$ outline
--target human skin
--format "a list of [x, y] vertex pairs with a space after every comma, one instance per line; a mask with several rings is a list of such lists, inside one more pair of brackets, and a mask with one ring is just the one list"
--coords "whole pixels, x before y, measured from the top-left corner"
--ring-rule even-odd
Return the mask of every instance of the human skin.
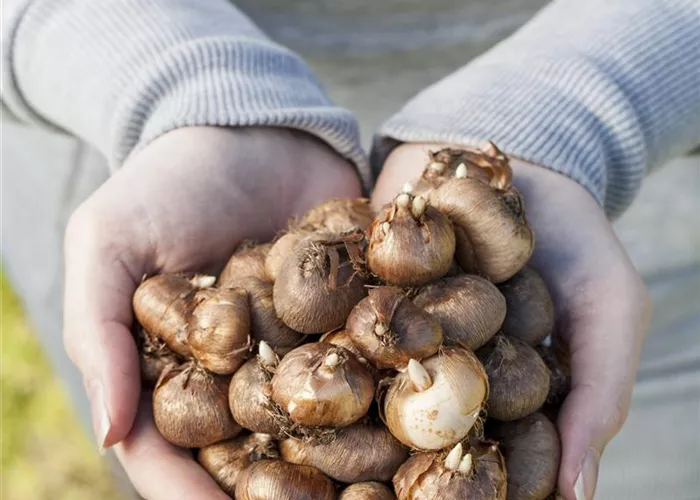
[[321, 142], [304, 133], [272, 128], [231, 129], [210, 127], [183, 128], [165, 134], [134, 155], [77, 210], [70, 219], [65, 236], [64, 342], [67, 352], [80, 371], [90, 398], [94, 427], [99, 447], [112, 447], [137, 491], [146, 499], [228, 498], [192, 457], [190, 452], [168, 444], [155, 429], [147, 396], [140, 405], [141, 393], [138, 353], [130, 331], [132, 318], [131, 296], [144, 274], [193, 270], [218, 273], [238, 243], [245, 239], [268, 240], [292, 217], [333, 196], [360, 196], [360, 182], [353, 167]]
[[[536, 247], [530, 263], [544, 278], [553, 296], [556, 312], [557, 332], [571, 354], [572, 389], [560, 412], [557, 424], [562, 439], [563, 453], [558, 483], [559, 493], [567, 500], [590, 500], [594, 496], [600, 456], [606, 445], [625, 423], [643, 340], [648, 329], [651, 312], [651, 301], [643, 282], [614, 233], [603, 211], [588, 192], [577, 183], [551, 170], [513, 158], [514, 184], [523, 195], [527, 218], [536, 234]], [[398, 146], [386, 160], [372, 196], [376, 207], [390, 200], [403, 185], [418, 176], [424, 167], [428, 152], [456, 144], [414, 144]]]

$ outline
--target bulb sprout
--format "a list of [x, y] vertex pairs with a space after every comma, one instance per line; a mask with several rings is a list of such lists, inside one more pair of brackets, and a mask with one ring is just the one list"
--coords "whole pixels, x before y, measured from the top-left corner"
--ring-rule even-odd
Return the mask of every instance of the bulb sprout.
[[445, 164], [440, 162], [431, 162], [429, 165], [429, 169], [434, 171], [438, 173], [442, 173], [445, 169]]
[[375, 326], [374, 330], [376, 335], [381, 336], [385, 335], [388, 330], [386, 326], [385, 325], [381, 323], [377, 323]]
[[466, 178], [467, 176], [467, 168], [465, 164], [464, 163], [460, 163], [455, 172], [455, 177], [458, 178]]
[[486, 144], [482, 149], [482, 151], [486, 154], [490, 156], [495, 157], [499, 156], [501, 153], [500, 151], [493, 142], [489, 140]]
[[463, 448], [461, 443], [457, 443], [448, 454], [444, 460], [444, 464], [447, 469], [452, 471], [456, 471], [460, 468], [461, 464]]
[[268, 343], [264, 341], [260, 341], [258, 348], [258, 352], [259, 358], [264, 366], [271, 367], [275, 367], [278, 363], [278, 357]]
[[216, 277], [208, 275], [196, 275], [190, 279], [190, 283], [194, 286], [198, 288], [208, 288], [214, 285], [216, 281]]
[[412, 213], [415, 218], [418, 219], [423, 216], [426, 210], [427, 206], [427, 201], [423, 196], [418, 196], [413, 199], [412, 208]]
[[408, 375], [415, 388], [418, 392], [423, 392], [432, 386], [432, 381], [428, 372], [419, 362], [414, 359], [410, 359], [408, 363]]
[[403, 193], [398, 195], [395, 199], [395, 203], [398, 207], [403, 208], [408, 208], [411, 202], [411, 198], [409, 194], [405, 193]]
[[462, 459], [458, 467], [458, 471], [463, 474], [467, 475], [471, 473], [473, 460], [471, 454], [467, 453]]
[[326, 356], [324, 363], [327, 367], [332, 368], [338, 365], [340, 361], [340, 359], [337, 353], [334, 352], [329, 354]]
[[405, 183], [403, 186], [401, 191], [402, 193], [411, 194], [413, 190], [413, 185], [410, 183]]

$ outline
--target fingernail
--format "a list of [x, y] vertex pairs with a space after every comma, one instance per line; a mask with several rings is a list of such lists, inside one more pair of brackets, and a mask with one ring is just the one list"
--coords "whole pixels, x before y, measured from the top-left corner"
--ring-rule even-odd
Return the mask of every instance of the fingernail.
[[574, 486], [576, 500], [593, 500], [597, 483], [600, 455], [598, 451], [594, 448], [589, 448], [582, 462], [582, 467]]
[[88, 393], [90, 401], [93, 422], [93, 426], [100, 454], [104, 455], [106, 438], [111, 426], [111, 423], [105, 400], [103, 385], [99, 382], [90, 382], [88, 385]]

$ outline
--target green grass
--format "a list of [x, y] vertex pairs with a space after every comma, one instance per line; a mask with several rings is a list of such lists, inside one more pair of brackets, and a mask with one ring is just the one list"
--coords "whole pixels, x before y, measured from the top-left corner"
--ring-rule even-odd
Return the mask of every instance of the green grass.
[[0, 276], [1, 305], [0, 384], [1, 411], [0, 418], [0, 471], [1, 479], [0, 496], [3, 500], [94, 499], [107, 500], [119, 498], [105, 463], [87, 437], [78, 422], [60, 384], [52, 372], [34, 336], [22, 310], [21, 304], [4, 276]]

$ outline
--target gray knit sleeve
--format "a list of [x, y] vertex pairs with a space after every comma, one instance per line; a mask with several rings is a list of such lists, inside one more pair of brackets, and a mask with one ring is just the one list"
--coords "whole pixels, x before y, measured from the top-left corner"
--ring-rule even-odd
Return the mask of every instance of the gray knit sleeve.
[[373, 164], [380, 165], [394, 146], [402, 142], [447, 142], [477, 146], [489, 138], [508, 153], [565, 174], [587, 188], [613, 218], [629, 205], [639, 188], [646, 171], [700, 143], [700, 0], [557, 0], [542, 11], [518, 32], [476, 60], [419, 94], [383, 126], [375, 140]]
[[3, 51], [2, 98], [13, 113], [23, 120], [59, 128], [82, 138], [104, 152], [113, 168], [118, 167], [130, 154], [161, 134], [178, 127], [199, 125], [288, 127], [305, 131], [323, 140], [339, 153], [356, 164], [367, 181], [368, 169], [360, 143], [356, 121], [350, 113], [332, 103], [306, 64], [294, 53], [272, 42], [247, 18], [227, 0], [102, 0], [7, 0], [12, 5], [3, 11]]

